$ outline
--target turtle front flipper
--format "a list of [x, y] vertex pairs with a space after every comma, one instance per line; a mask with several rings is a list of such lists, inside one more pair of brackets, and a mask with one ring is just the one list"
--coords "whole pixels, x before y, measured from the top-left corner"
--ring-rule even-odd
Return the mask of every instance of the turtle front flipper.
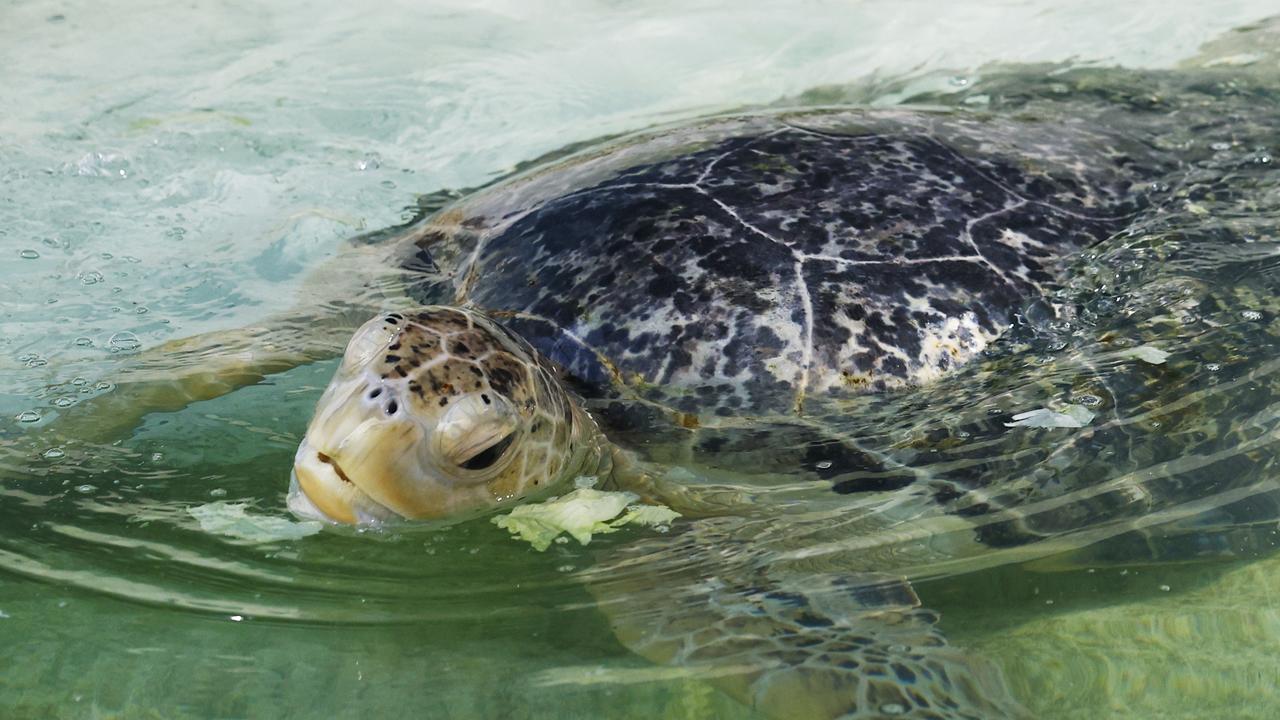
[[[358, 245], [344, 248], [333, 258], [310, 273], [292, 300], [251, 326], [204, 333], [142, 348], [139, 353], [114, 355], [109, 366], [100, 369], [103, 392], [59, 411], [54, 421], [3, 443], [21, 453], [35, 447], [37, 452], [55, 443], [110, 443], [126, 435], [150, 413], [177, 411], [197, 401], [212, 399], [294, 367], [341, 355], [353, 330], [382, 308], [411, 305], [402, 288], [408, 280], [402, 270], [390, 271], [388, 257], [403, 251], [399, 246]], [[86, 376], [94, 370], [73, 368]]]
[[108, 391], [61, 412], [49, 432], [80, 441], [111, 442], [125, 435], [151, 413], [177, 411], [193, 403], [216, 398], [243, 387], [262, 381], [266, 376], [340, 354], [344, 340], [354, 327], [337, 318], [318, 313], [277, 316], [251, 327], [202, 334], [165, 343], [147, 351], [108, 376], [112, 380]]
[[725, 541], [732, 518], [712, 518], [692, 523], [676, 542], [639, 543], [615, 550], [609, 561], [587, 573], [587, 583], [623, 645], [653, 662], [687, 668], [707, 677], [732, 696], [770, 718], [862, 719], [867, 718], [994, 719], [1028, 716], [1010, 694], [998, 669], [986, 660], [948, 645], [938, 625], [939, 614], [922, 607], [910, 585], [902, 578], [876, 573], [809, 574], [778, 578], [750, 543]]

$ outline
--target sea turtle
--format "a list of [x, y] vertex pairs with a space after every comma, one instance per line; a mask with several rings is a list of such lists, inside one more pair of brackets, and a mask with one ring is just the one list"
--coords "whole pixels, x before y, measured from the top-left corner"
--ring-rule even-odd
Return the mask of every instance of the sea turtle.
[[[737, 457], [730, 428], [749, 427], [748, 436], [788, 429], [857, 394], [926, 383], [976, 357], [1008, 327], [1021, 304], [1053, 283], [1063, 258], [1123, 227], [1143, 199], [1137, 189], [1159, 165], [1109, 135], [1072, 124], [1015, 122], [919, 111], [769, 113], [704, 121], [605, 146], [473, 195], [412, 227], [394, 243], [413, 252], [401, 264], [419, 269], [412, 294], [428, 307], [376, 317], [358, 330], [298, 454], [299, 484], [332, 517], [349, 523], [389, 513], [419, 520], [501, 507], [585, 473], [608, 475], [612, 454], [603, 438], [655, 430], [655, 414], [675, 425], [705, 427], [693, 459]], [[595, 421], [576, 396], [601, 401]], [[386, 452], [382, 432], [396, 433], [397, 453]], [[869, 455], [857, 459], [864, 470], [879, 463]], [[846, 471], [824, 462], [828, 477]]]
[[[744, 522], [726, 483], [675, 483], [664, 470], [677, 463], [703, 478], [750, 474], [772, 483], [825, 480], [822, 491], [855, 495], [846, 511], [876, 497], [879, 526], [921, 513], [924, 506], [962, 508], [963, 486], [919, 483], [916, 470], [829, 417], [851, 411], [860, 396], [929, 384], [970, 362], [1005, 332], [1024, 305], [1057, 285], [1064, 259], [1122, 229], [1146, 203], [1145, 189], [1165, 164], [1146, 148], [1085, 123], [1023, 120], [919, 110], [842, 110], [758, 113], [702, 120], [596, 147], [476, 193], [409, 227], [392, 243], [416, 272], [411, 293], [424, 307], [378, 315], [357, 330], [297, 452], [292, 507], [302, 513], [353, 524], [464, 517], [561, 492], [582, 475], [641, 492], [703, 518], [678, 527], [660, 552], [685, 559], [715, 589], [653, 616], [616, 611], [638, 595], [616, 577], [595, 576], [625, 642], [658, 662], [727, 664], [751, 668], [723, 682], [755, 706], [780, 717], [986, 717], [1017, 714], [993, 671], [949, 648], [908, 584], [866, 562], [817, 574], [780, 572], [742, 534]], [[641, 544], [616, 552], [613, 562], [654, 551]], [[769, 514], [769, 502], [757, 501], [750, 512]], [[704, 561], [715, 554], [723, 559], [713, 572]]]
[[[935, 107], [875, 110], [842, 107], [739, 113], [650, 130], [546, 159], [507, 179], [428, 211], [405, 227], [360, 238], [304, 290], [303, 308], [241, 333], [182, 341], [164, 350], [197, 354], [176, 379], [171, 361], [150, 376], [145, 365], [95, 405], [93, 432], [105, 435], [143, 413], [215, 395], [267, 373], [328, 355], [352, 318], [374, 316], [356, 331], [297, 452], [291, 508], [352, 525], [465, 518], [562, 492], [583, 475], [670, 505], [686, 514], [669, 532], [610, 543], [596, 567], [581, 573], [624, 644], [656, 662], [702, 669], [733, 696], [774, 717], [1014, 718], [1025, 714], [988, 662], [949, 645], [910, 582], [997, 558], [1047, 556], [1114, 537], [1108, 552], [1153, 537], [1132, 532], [1170, 521], [1184, 557], [1276, 510], [1244, 507], [1272, 453], [1270, 364], [1205, 390], [1193, 366], [1235, 337], [1223, 318], [1258, 287], [1211, 289], [1189, 272], [1150, 275], [1211, 203], [1233, 202], [1254, 213], [1272, 197], [1205, 169], [1210, 150], [1174, 142], [1177, 128], [1223, 123], [1235, 137], [1270, 137], [1239, 77], [1210, 103], [1200, 101], [1223, 75], [1122, 77], [1084, 71], [1026, 78], [1026, 71]], [[1068, 399], [1101, 420], [1068, 436], [1008, 425], [1012, 412]], [[1196, 359], [1134, 358], [1134, 347], [1174, 327]], [[1042, 360], [1074, 326], [1080, 350], [1054, 365]], [[1224, 401], [1254, 422], [1219, 419]], [[1170, 378], [1195, 387], [1170, 403]], [[1082, 320], [1065, 330], [1051, 319], [1058, 311]], [[1157, 117], [1151, 102], [1177, 103]]]

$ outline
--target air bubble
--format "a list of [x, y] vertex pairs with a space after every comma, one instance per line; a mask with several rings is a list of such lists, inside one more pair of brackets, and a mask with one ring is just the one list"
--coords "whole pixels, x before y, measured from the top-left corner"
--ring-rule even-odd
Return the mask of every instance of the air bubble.
[[906, 707], [898, 703], [885, 703], [878, 708], [882, 714], [893, 716], [906, 714]]
[[215, 488], [210, 491], [209, 495], [213, 497], [225, 497], [227, 494], [227, 490], [222, 488]]
[[1096, 406], [1101, 404], [1102, 400], [1099, 396], [1088, 394], [1084, 394], [1076, 397], [1075, 402], [1085, 406]]
[[33, 249], [22, 249], [19, 254], [21, 258], [26, 259], [36, 259], [40, 257], [39, 252]]
[[74, 163], [67, 163], [63, 168], [73, 174], [88, 177], [127, 177], [127, 171], [128, 161], [121, 155], [109, 152], [91, 152], [84, 155]]
[[1242, 311], [1241, 315], [1245, 320], [1250, 321], [1256, 321], [1262, 319], [1262, 315], [1259, 311], [1253, 310], [1246, 310]]
[[69, 407], [75, 404], [75, 400], [72, 398], [64, 396], [53, 399], [52, 404], [58, 407], [63, 408]]
[[371, 153], [362, 158], [355, 163], [356, 169], [360, 171], [375, 170], [380, 168], [380, 157], [376, 154]]
[[74, 343], [76, 346], [83, 347], [92, 347], [94, 344], [92, 338], [85, 336], [80, 336], [74, 339]]
[[1164, 592], [1168, 592], [1171, 591], [1171, 586], [1170, 586], [1166, 584], [1159, 585], [1159, 589]]
[[109, 338], [108, 344], [112, 352], [130, 351], [134, 351], [140, 348], [142, 343], [134, 333], [126, 331], [122, 331], [114, 334]]
[[99, 272], [95, 270], [81, 272], [78, 276], [83, 285], [93, 285], [103, 282], [104, 276]]
[[85, 494], [91, 493], [97, 490], [96, 486], [89, 484], [84, 484], [76, 487], [75, 490], [80, 493]]
[[1220, 141], [1209, 144], [1211, 149], [1217, 151], [1223, 151], [1227, 150], [1231, 148], [1231, 143], [1227, 142]]
[[84, 386], [88, 382], [86, 378], [77, 376], [70, 382], [76, 386]]
[[42, 453], [42, 457], [47, 460], [57, 460], [65, 457], [65, 451], [57, 447], [47, 449], [47, 450]]
[[955, 87], [960, 87], [962, 88], [967, 86], [971, 83], [968, 77], [957, 75], [949, 78], [948, 80], [949, 84]]
[[15, 418], [18, 422], [25, 423], [31, 423], [38, 422], [42, 417], [39, 412], [32, 410], [28, 410], [20, 413]]
[[815, 464], [818, 469], [825, 470], [831, 468], [833, 464], [831, 461], [821, 461]]
[[103, 391], [109, 391], [115, 388], [112, 383], [104, 381], [100, 381], [94, 385], [96, 390]]
[[1210, 372], [1218, 372], [1222, 367], [1220, 363], [1210, 363], [1205, 364], [1205, 369]]

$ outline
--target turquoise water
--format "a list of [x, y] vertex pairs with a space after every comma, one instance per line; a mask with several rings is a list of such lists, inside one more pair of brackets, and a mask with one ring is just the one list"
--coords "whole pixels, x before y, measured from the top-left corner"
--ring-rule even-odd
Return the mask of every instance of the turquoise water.
[[[562, 146], [681, 117], [778, 100], [824, 86], [873, 106], [982, 86], [994, 63], [1063, 63], [1070, 67], [1169, 68], [1195, 55], [1202, 44], [1275, 11], [1269, 3], [992, 3], [974, 6], [924, 3], [805, 4], [583, 3], [391, 3], [368, 9], [312, 3], [170, 5], [21, 2], [0, 6], [0, 321], [0, 529], [0, 715], [17, 718], [352, 717], [747, 717], [746, 710], [699, 677], [649, 666], [614, 640], [593, 596], [571, 577], [632, 535], [534, 553], [482, 520], [444, 530], [376, 536], [327, 533], [289, 541], [255, 543], [205, 531], [186, 509], [218, 501], [245, 502], [254, 513], [283, 518], [288, 468], [312, 406], [335, 367], [331, 360], [273, 375], [254, 387], [170, 413], [153, 413], [121, 438], [58, 436], [57, 415], [90, 397], [110, 395], [124, 368], [165, 341], [250, 324], [274, 310], [346, 237], [407, 219], [419, 194], [476, 186]], [[1037, 717], [1272, 717], [1275, 641], [1279, 636], [1275, 561], [1134, 565], [1085, 559], [1063, 567], [995, 565], [960, 577], [922, 571], [918, 591], [943, 612], [950, 640], [992, 658]], [[1223, 354], [1246, 360], [1240, 378], [1265, 362], [1241, 345]], [[1253, 270], [1232, 272], [1244, 255], [1224, 260], [1220, 277], [1233, 281]], [[1239, 157], [1265, 158], [1269, 148], [1241, 147]]]

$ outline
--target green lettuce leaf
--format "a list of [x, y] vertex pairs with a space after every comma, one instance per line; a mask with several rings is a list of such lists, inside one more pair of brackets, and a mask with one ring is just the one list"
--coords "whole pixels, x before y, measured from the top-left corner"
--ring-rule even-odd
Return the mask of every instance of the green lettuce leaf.
[[[664, 506], [634, 505], [639, 496], [629, 492], [598, 491], [587, 487], [580, 487], [565, 495], [542, 503], [518, 506], [508, 514], [495, 517], [491, 520], [497, 526], [507, 530], [515, 537], [530, 543], [535, 550], [544, 551], [563, 533], [567, 533], [583, 545], [589, 544], [593, 535], [609, 533], [626, 524], [665, 526], [680, 515]], [[626, 510], [626, 514], [619, 517]]]
[[317, 521], [295, 522], [286, 518], [246, 513], [247, 503], [214, 502], [188, 508], [187, 512], [198, 521], [203, 531], [252, 542], [268, 542], [297, 539], [320, 532], [324, 525]]

